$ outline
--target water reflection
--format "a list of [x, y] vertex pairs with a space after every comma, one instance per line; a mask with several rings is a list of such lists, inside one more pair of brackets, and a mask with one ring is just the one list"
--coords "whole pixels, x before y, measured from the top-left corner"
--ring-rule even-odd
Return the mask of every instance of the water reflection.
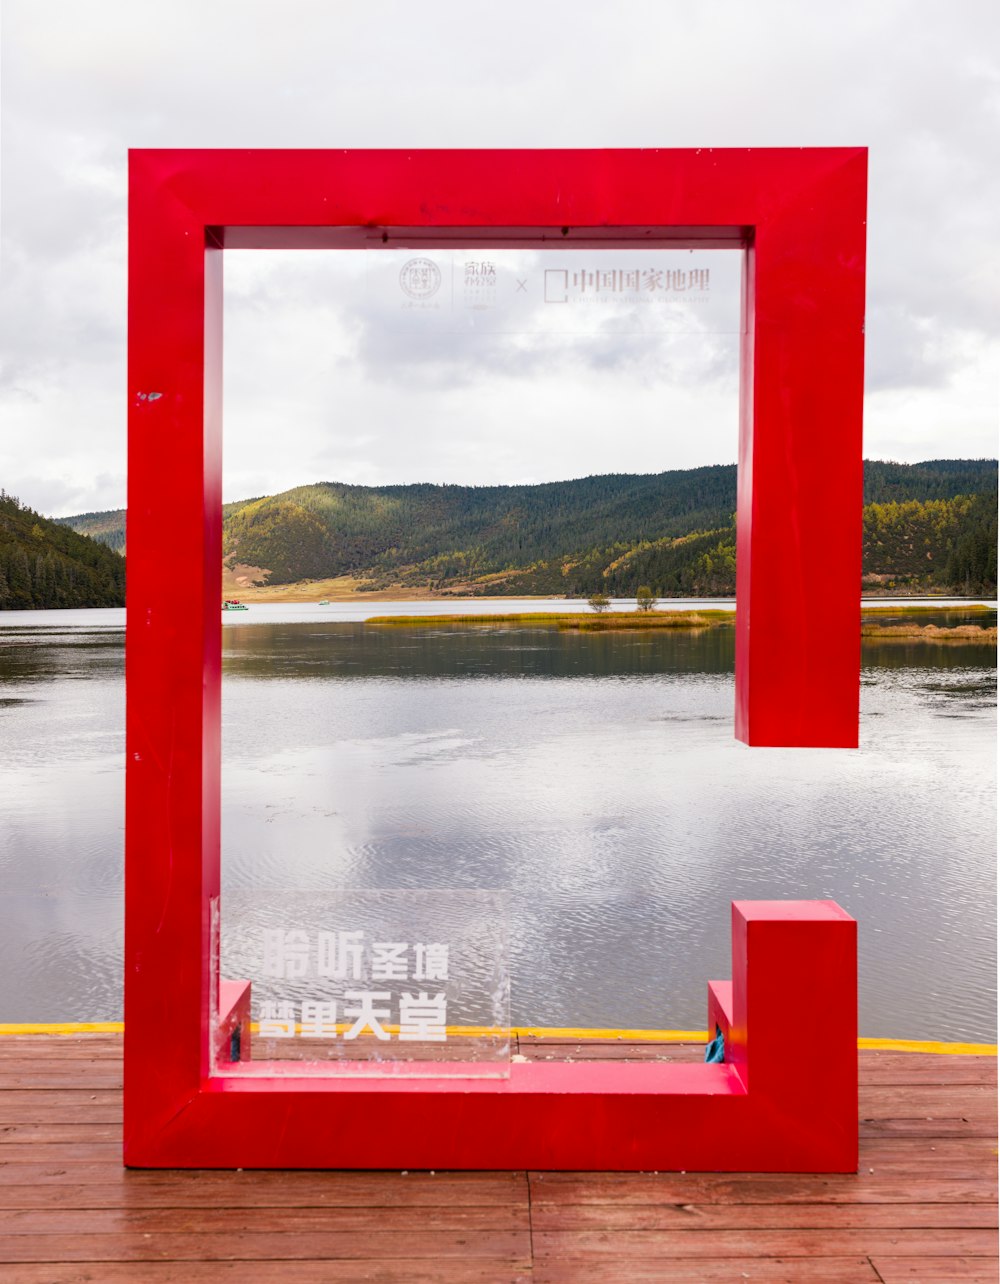
[[356, 624], [318, 626], [295, 623], [226, 630], [223, 655], [227, 676], [271, 680], [284, 674], [321, 680], [358, 678], [557, 677], [623, 677], [670, 673], [730, 673], [733, 667], [734, 629], [727, 627], [699, 631], [667, 630], [660, 632], [586, 633], [550, 628], [505, 628], [501, 626], [444, 626], [414, 629]]
[[[706, 978], [728, 975], [728, 901], [740, 897], [834, 897], [860, 919], [863, 1033], [910, 1037], [992, 1039], [995, 1022], [993, 791], [994, 652], [978, 645], [866, 641], [862, 685], [862, 748], [858, 751], [748, 750], [732, 741], [732, 630], [657, 634], [582, 634], [543, 629], [384, 629], [278, 621], [225, 631], [224, 736], [224, 879], [226, 888], [498, 887], [511, 889], [512, 1016], [516, 1023], [701, 1027]], [[0, 953], [5, 977], [0, 1020], [110, 1019], [120, 1016], [123, 683], [121, 633], [64, 626], [0, 632], [0, 726], [7, 749], [0, 805], [0, 871], [7, 891]]]

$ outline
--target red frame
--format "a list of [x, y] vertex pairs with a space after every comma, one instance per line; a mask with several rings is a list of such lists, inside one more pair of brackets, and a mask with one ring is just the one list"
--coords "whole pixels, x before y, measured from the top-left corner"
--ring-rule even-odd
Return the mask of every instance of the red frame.
[[[785, 1006], [796, 1017], [813, 996], [806, 975], [823, 963], [826, 939], [840, 941], [852, 920], [809, 904], [763, 911], [734, 934], [734, 1060], [724, 1067], [514, 1065], [509, 1083], [457, 1087], [439, 1080], [347, 1085], [340, 1081], [255, 1080], [213, 1075], [208, 1057], [213, 946], [210, 907], [219, 894], [219, 698], [221, 684], [221, 325], [224, 248], [563, 244], [744, 246], [745, 256], [737, 539], [736, 735], [750, 745], [857, 746], [866, 149], [644, 150], [644, 151], [137, 151], [130, 153], [125, 1162], [138, 1166], [854, 1167], [857, 1143], [843, 1081], [854, 972], [843, 946], [829, 946], [831, 971], [821, 987], [844, 1019], [834, 1028], [835, 1102], [829, 1062], [830, 1013], [819, 1009], [826, 1036], [820, 1064], [780, 1077], [777, 1044], [768, 1053], [755, 1035], [753, 1093], [738, 1049], [749, 1048], [739, 940], [772, 940], [793, 951], [772, 968], [773, 994], [757, 1000], [756, 1014]], [[377, 1119], [368, 1136], [362, 1109], [342, 1118], [345, 1095]], [[168, 602], [161, 568], [173, 566]]]

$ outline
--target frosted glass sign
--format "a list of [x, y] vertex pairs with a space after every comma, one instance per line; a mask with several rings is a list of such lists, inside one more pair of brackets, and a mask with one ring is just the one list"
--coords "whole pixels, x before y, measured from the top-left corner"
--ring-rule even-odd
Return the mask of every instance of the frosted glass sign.
[[741, 255], [717, 251], [668, 249], [434, 250], [378, 249], [365, 254], [369, 305], [376, 313], [443, 330], [468, 329], [499, 333], [657, 333], [738, 333]]
[[304, 1062], [337, 1074], [507, 1074], [510, 1049], [506, 894], [498, 891], [381, 889], [373, 891], [225, 893], [220, 914], [220, 979], [215, 1010], [225, 1009], [227, 988], [235, 981], [250, 982], [250, 1037], [222, 1069], [236, 1073], [275, 1072], [275, 1062], [298, 1073]]

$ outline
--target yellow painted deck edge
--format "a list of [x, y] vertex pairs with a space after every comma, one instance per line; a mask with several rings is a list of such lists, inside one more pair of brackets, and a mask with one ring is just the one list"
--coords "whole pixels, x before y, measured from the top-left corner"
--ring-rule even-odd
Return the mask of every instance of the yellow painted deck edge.
[[[707, 1040], [707, 1031], [591, 1028], [569, 1027], [513, 1027], [511, 1033], [517, 1036], [587, 1040], [617, 1040], [637, 1042], [703, 1042]], [[962, 1043], [859, 1037], [858, 1049], [877, 1051], [899, 1051], [946, 1055], [974, 1055], [997, 1056], [999, 1045], [983, 1043]], [[0, 1023], [0, 1036], [16, 1035], [122, 1034], [124, 1030], [124, 1022]], [[449, 1034], [474, 1036], [489, 1032], [478, 1027], [448, 1027]]]
[[120, 1034], [124, 1032], [124, 1022], [108, 1022], [74, 1023], [0, 1023], [0, 1035], [69, 1035], [85, 1033]]
[[998, 1045], [981, 1043], [954, 1043], [934, 1041], [921, 1041], [859, 1037], [858, 1042], [859, 1050], [918, 1052], [945, 1055], [973, 1055], [998, 1056]]

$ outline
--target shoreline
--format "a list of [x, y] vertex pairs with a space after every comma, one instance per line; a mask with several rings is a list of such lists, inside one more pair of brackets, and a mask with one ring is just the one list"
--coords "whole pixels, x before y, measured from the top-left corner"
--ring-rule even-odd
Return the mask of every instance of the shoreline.
[[[367, 591], [357, 587], [363, 582], [349, 576], [344, 576], [269, 586], [249, 584], [245, 576], [238, 577], [226, 569], [223, 574], [221, 599], [236, 598], [248, 604], [318, 604], [322, 598], [333, 604], [391, 601], [430, 601], [448, 603], [527, 601], [587, 601], [584, 597], [576, 599], [557, 593], [527, 593], [495, 595], [470, 592], [446, 592], [423, 587], [398, 584], [389, 588]], [[937, 602], [954, 602], [960, 595], [942, 593], [938, 595], [890, 593], [865, 595], [862, 591], [859, 595], [863, 609], [884, 611], [962, 609], [993, 609], [980, 606], [982, 597], [969, 598], [969, 607], [942, 607]], [[913, 607], [878, 607], [878, 603], [885, 600], [898, 601], [902, 599], [912, 600]], [[722, 594], [704, 598], [706, 602], [734, 597]], [[668, 597], [659, 599], [661, 604], [676, 600], [692, 601], [690, 597], [678, 599]], [[618, 601], [632, 601], [632, 598], [619, 598]]]

